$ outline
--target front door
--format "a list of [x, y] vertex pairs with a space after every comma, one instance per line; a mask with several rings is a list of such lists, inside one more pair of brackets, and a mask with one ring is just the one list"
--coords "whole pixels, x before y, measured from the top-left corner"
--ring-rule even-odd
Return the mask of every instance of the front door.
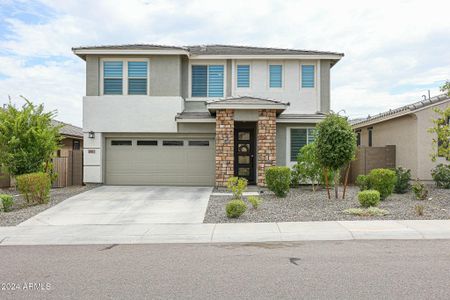
[[235, 128], [235, 162], [234, 175], [239, 177], [246, 178], [249, 184], [255, 184], [255, 143], [255, 130], [251, 128]]

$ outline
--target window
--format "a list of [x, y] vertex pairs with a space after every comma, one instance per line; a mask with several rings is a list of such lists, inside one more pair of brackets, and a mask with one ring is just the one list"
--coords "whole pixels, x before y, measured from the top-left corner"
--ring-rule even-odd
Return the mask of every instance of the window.
[[112, 140], [111, 143], [112, 146], [130, 146], [132, 145], [132, 141], [130, 140]]
[[290, 160], [291, 162], [295, 162], [297, 160], [297, 156], [300, 149], [307, 144], [314, 142], [315, 138], [315, 128], [291, 128], [290, 131]]
[[103, 64], [103, 75], [104, 79], [103, 86], [105, 95], [122, 95], [123, 91], [123, 61], [105, 61]]
[[192, 74], [191, 78], [192, 82], [191, 86], [192, 92], [191, 91], [192, 97], [224, 97], [224, 65], [192, 65]]
[[163, 141], [163, 146], [182, 146], [184, 145], [183, 141], [176, 141], [170, 140], [167, 140]]
[[372, 147], [373, 141], [373, 127], [369, 127], [371, 128], [368, 128], [368, 146], [371, 147]]
[[209, 141], [190, 141], [188, 142], [189, 146], [209, 146]]
[[128, 95], [147, 95], [147, 89], [148, 67], [148, 63], [144, 61], [128, 61]]
[[138, 140], [137, 142], [137, 146], [157, 146], [158, 144], [159, 143], [155, 140]]
[[357, 131], [356, 132], [356, 140], [357, 146], [360, 146], [361, 144], [361, 131], [359, 130]]
[[73, 150], [80, 150], [81, 147], [80, 142], [79, 140], [73, 140]]
[[302, 88], [314, 88], [315, 84], [315, 75], [314, 65], [302, 65]]
[[240, 88], [248, 88], [250, 85], [250, 66], [248, 65], [237, 65], [237, 87]]
[[270, 65], [269, 68], [269, 87], [272, 88], [281, 88], [282, 86], [282, 65]]

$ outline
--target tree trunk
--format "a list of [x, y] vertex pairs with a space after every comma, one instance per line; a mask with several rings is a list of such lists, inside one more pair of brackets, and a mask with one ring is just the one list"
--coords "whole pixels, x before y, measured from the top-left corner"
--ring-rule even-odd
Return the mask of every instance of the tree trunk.
[[334, 180], [334, 184], [335, 194], [335, 199], [338, 199], [339, 197], [339, 192], [338, 187], [339, 189], [339, 174], [337, 170]]
[[330, 191], [329, 190], [328, 175], [328, 169], [325, 168], [324, 170], [325, 180], [326, 187], [327, 191], [328, 199], [331, 199]]
[[348, 177], [350, 169], [351, 163], [349, 163], [347, 167], [344, 181], [344, 187], [342, 199], [345, 199], [346, 190], [348, 182]]

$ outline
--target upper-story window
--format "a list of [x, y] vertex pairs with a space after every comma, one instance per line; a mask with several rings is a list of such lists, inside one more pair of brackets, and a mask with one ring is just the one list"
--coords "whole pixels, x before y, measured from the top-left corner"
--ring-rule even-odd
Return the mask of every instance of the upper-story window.
[[105, 60], [103, 63], [103, 95], [148, 95], [148, 61], [132, 60]]
[[191, 93], [192, 97], [224, 97], [224, 65], [193, 65], [192, 68], [192, 75], [191, 77], [192, 85], [191, 87], [192, 91]]
[[272, 88], [281, 88], [282, 86], [282, 65], [269, 65], [269, 87]]
[[302, 88], [314, 88], [315, 84], [315, 69], [314, 65], [302, 65], [302, 72], [301, 79], [302, 77], [302, 82], [301, 84]]
[[237, 87], [240, 88], [248, 88], [250, 85], [250, 65], [237, 65]]

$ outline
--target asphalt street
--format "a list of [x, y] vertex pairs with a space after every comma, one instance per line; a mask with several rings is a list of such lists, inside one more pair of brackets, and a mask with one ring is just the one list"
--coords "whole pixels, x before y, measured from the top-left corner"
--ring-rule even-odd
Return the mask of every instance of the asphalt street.
[[375, 240], [369, 241], [346, 241], [238, 244], [169, 244], [123, 245], [51, 246], [0, 246], [0, 299], [303, 299], [450, 299], [450, 240], [407, 240], [401, 241]]

